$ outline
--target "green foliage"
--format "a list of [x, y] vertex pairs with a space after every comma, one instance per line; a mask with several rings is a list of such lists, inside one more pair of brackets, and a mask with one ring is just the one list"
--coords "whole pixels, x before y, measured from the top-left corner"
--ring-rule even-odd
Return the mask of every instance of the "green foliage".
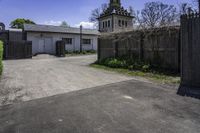
[[116, 58], [108, 58], [99, 62], [99, 64], [107, 66], [113, 68], [122, 68], [132, 70], [140, 70], [144, 72], [147, 72], [151, 70], [151, 65], [148, 63], [143, 62], [138, 60], [129, 58], [125, 56], [124, 57]]
[[97, 52], [94, 50], [87, 50], [85, 51], [81, 51], [83, 52], [77, 51], [66, 51], [65, 53], [68, 55], [82, 55], [95, 54]]
[[121, 68], [112, 68], [104, 65], [100, 65], [97, 63], [93, 64], [90, 64], [92, 65], [90, 66], [98, 69], [102, 69], [104, 70], [116, 72], [122, 74], [128, 75], [130, 76], [143, 77], [156, 82], [164, 84], [180, 84], [180, 77], [179, 75], [175, 75], [171, 74], [171, 75], [155, 72], [156, 71], [150, 72], [145, 72], [138, 70], [132, 70], [130, 71], [129, 69]]
[[105, 65], [109, 67], [116, 68], [122, 68], [126, 67], [126, 63], [125, 60], [121, 60], [113, 58], [109, 58], [107, 59], [102, 63]]
[[37, 24], [31, 20], [22, 18], [17, 18], [19, 19], [16, 19], [10, 23], [11, 28], [23, 29], [24, 28], [24, 24]]
[[71, 26], [65, 21], [63, 21], [60, 26], [63, 27], [67, 28]]
[[0, 76], [2, 74], [3, 66], [2, 60], [3, 58], [3, 42], [0, 41]]

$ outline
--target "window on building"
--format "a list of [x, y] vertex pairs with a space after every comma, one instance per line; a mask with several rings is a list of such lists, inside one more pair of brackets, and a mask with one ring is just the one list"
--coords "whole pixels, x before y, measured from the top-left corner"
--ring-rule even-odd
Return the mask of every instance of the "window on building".
[[125, 21], [125, 27], [129, 26], [128, 25], [127, 21]]
[[124, 20], [122, 20], [122, 26], [124, 26]]
[[91, 44], [91, 39], [83, 39], [82, 42], [84, 44]]
[[108, 22], [108, 27], [110, 27], [110, 19]]
[[105, 23], [103, 21], [103, 29], [105, 27]]
[[119, 19], [118, 24], [121, 28], [121, 20], [120, 21]]
[[105, 27], [109, 26], [107, 24], [107, 20], [105, 23]]
[[72, 44], [72, 38], [64, 38], [62, 39], [65, 43], [66, 44]]

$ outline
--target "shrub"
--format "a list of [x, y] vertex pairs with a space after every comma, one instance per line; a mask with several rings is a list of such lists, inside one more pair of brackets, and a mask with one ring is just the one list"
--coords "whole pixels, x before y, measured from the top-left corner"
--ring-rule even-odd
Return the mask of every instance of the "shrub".
[[93, 54], [97, 52], [94, 50], [88, 50], [85, 52]]
[[3, 58], [3, 42], [0, 41], [0, 76], [2, 74], [3, 66], [2, 60]]
[[82, 51], [82, 54], [85, 54], [83, 55], [87, 54], [87, 51]]
[[142, 70], [143, 72], [147, 72], [150, 71], [150, 65], [148, 64], [149, 65], [144, 65], [142, 66]]
[[117, 58], [108, 58], [99, 62], [99, 64], [107, 66], [113, 68], [122, 68], [132, 70], [139, 70], [145, 72], [149, 72], [151, 69], [151, 65], [148, 63], [137, 60], [133, 58], [132, 59], [127, 57], [121, 57]]
[[125, 60], [122, 60], [114, 58], [108, 58], [100, 62], [100, 64], [113, 68], [124, 68], [128, 65], [127, 64]]

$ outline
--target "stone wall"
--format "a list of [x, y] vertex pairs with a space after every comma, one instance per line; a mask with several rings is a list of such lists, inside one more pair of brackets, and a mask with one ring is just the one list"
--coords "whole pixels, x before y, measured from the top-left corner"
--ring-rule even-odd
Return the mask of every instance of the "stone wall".
[[180, 69], [180, 27], [170, 27], [166, 28], [160, 28], [145, 30], [131, 31], [129, 32], [117, 33], [102, 35], [99, 39], [99, 48], [98, 59], [101, 60], [110, 57], [116, 57], [125, 55], [129, 55], [130, 57], [134, 56], [138, 58], [139, 59], [150, 62], [150, 63], [159, 65], [161, 68], [166, 69], [174, 70], [178, 72]]

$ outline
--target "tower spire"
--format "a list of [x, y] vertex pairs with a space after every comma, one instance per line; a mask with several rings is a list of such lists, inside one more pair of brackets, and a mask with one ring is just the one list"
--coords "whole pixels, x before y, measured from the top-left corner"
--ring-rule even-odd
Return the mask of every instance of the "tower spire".
[[121, 0], [110, 0], [110, 7], [113, 8], [120, 7], [121, 5]]

